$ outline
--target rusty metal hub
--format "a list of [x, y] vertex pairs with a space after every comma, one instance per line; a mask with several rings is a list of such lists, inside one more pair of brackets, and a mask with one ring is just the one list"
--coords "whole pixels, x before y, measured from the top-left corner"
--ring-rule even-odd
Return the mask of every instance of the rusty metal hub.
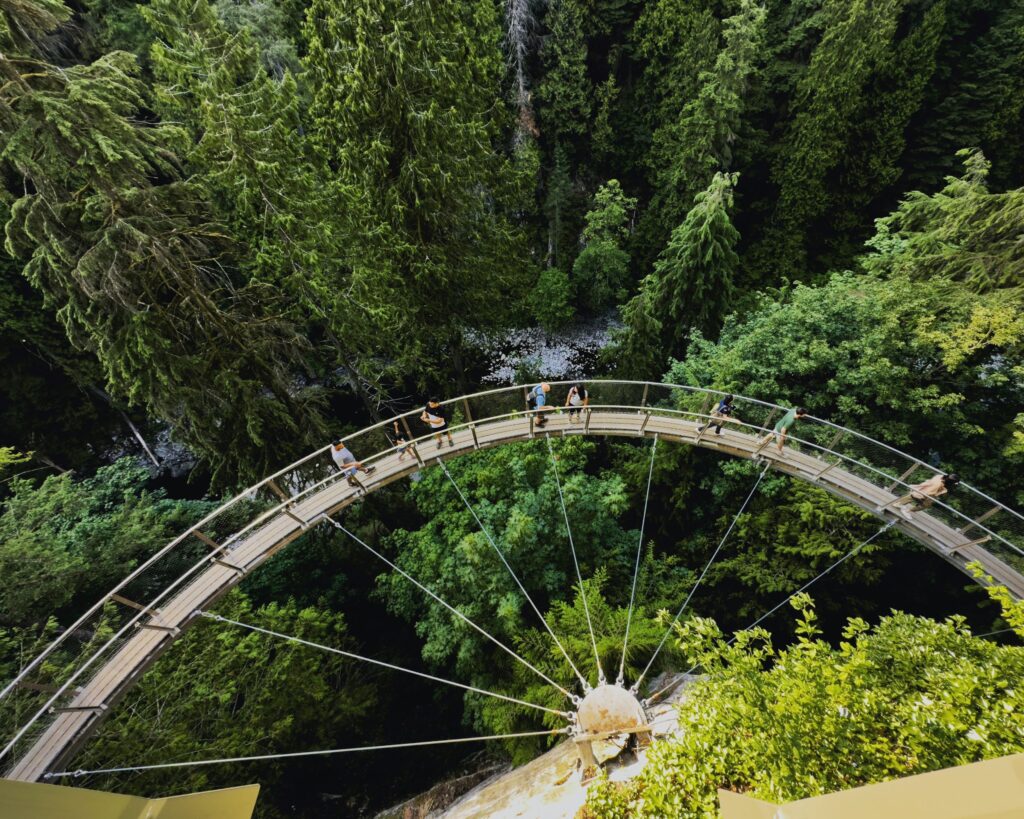
[[577, 724], [580, 731], [587, 735], [620, 732], [630, 732], [645, 728], [647, 721], [646, 714], [639, 700], [625, 688], [612, 684], [601, 684], [589, 692], [580, 703], [577, 713]]

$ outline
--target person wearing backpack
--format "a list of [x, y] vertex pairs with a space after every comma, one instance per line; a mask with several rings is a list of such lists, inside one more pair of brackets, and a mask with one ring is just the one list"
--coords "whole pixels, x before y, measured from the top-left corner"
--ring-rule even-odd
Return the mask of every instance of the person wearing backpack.
[[708, 426], [715, 425], [715, 435], [721, 435], [722, 425], [731, 418], [735, 417], [733, 403], [734, 397], [731, 393], [720, 400], [712, 412], [710, 418], [706, 424], [698, 426], [697, 431], [700, 435]]
[[550, 409], [546, 404], [546, 397], [551, 388], [547, 382], [542, 382], [536, 386], [529, 392], [527, 400], [528, 408], [536, 413], [537, 419], [535, 423], [536, 427], [541, 428], [548, 422], [543, 413]]

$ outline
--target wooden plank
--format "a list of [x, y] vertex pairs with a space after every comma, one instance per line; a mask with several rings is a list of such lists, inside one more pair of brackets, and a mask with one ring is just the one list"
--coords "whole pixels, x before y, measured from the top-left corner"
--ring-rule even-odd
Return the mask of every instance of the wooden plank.
[[135, 610], [143, 612], [149, 611], [148, 607], [139, 604], [118, 594], [114, 593], [110, 595], [110, 599]]
[[199, 530], [197, 529], [192, 532], [195, 537], [212, 549], [216, 551], [220, 551], [222, 546]]

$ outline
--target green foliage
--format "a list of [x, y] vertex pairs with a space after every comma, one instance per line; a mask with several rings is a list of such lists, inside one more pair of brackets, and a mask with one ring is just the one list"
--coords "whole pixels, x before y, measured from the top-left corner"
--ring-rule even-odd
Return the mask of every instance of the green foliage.
[[[187, 759], [226, 757], [332, 747], [355, 743], [363, 719], [375, 707], [374, 685], [361, 669], [342, 657], [221, 623], [201, 619], [131, 690], [123, 703], [101, 726], [78, 762], [86, 769], [126, 763], [141, 764]], [[235, 783], [240, 775], [272, 788], [288, 771], [278, 763], [261, 765], [201, 767], [148, 773], [141, 778], [117, 774], [91, 778], [87, 786], [106, 790], [169, 794], [209, 789]], [[301, 607], [292, 602], [255, 607], [237, 590], [217, 606], [223, 616], [341, 649], [349, 644], [342, 614]]]
[[652, 168], [655, 191], [648, 217], [657, 220], [658, 227], [653, 235], [659, 245], [682, 220], [695, 195], [708, 185], [708, 180], [718, 171], [728, 170], [732, 163], [732, 145], [736, 140], [746, 92], [759, 53], [766, 12], [755, 0], [741, 0], [737, 13], [722, 23], [723, 46], [710, 70], [698, 74], [699, 92], [654, 131], [648, 164]]
[[544, 210], [549, 224], [548, 257], [555, 267], [571, 269], [571, 261], [574, 257], [576, 248], [577, 228], [574, 218], [574, 204], [575, 192], [569, 162], [568, 153], [564, 144], [557, 143], [553, 152], [553, 164], [548, 181], [548, 187]]
[[572, 274], [572, 288], [576, 293], [582, 308], [592, 312], [599, 312], [624, 298], [629, 274], [629, 255], [612, 241], [600, 240], [588, 244], [580, 253], [574, 262]]
[[0, 518], [0, 571], [7, 580], [0, 592], [0, 625], [26, 625], [44, 621], [52, 612], [74, 612], [94, 602], [141, 562], [211, 509], [209, 502], [172, 500], [145, 488], [150, 474], [131, 459], [124, 459], [101, 469], [92, 477], [76, 481], [68, 474], [47, 477], [38, 487], [24, 478], [11, 481], [11, 496], [4, 501]]
[[994, 487], [1006, 486], [1002, 450], [1012, 437], [1013, 421], [1021, 404], [1019, 372], [1024, 349], [1013, 302], [1007, 303], [1003, 294], [978, 296], [961, 284], [933, 279], [924, 288], [898, 275], [886, 281], [872, 275], [838, 274], [820, 287], [796, 285], [779, 302], [763, 296], [759, 306], [743, 320], [728, 319], [717, 344], [697, 337], [684, 361], [671, 370], [666, 380], [697, 378], [695, 382], [775, 402], [807, 406], [811, 413], [851, 427], [894, 446], [909, 447], [918, 452], [931, 451], [979, 484]]
[[961, 177], [948, 177], [942, 190], [930, 195], [916, 191], [909, 194], [892, 214], [876, 221], [876, 234], [867, 244], [874, 251], [861, 259], [864, 268], [887, 276], [904, 275], [917, 281], [931, 282], [949, 279], [960, 281], [979, 292], [1024, 287], [1024, 256], [1019, 239], [1024, 226], [1024, 188], [993, 194], [986, 185], [990, 164], [980, 151], [961, 151], [965, 171]]
[[[840, 163], [856, 122], [863, 119], [870, 108], [871, 81], [887, 62], [906, 0], [885, 0], [878, 2], [863, 0], [825, 0], [820, 24], [824, 26], [824, 33], [797, 85], [793, 118], [773, 175], [779, 187], [779, 196], [765, 264], [783, 276], [794, 276], [805, 265], [807, 233], [813, 220], [825, 213], [836, 203], [839, 190], [830, 186], [830, 174]], [[891, 156], [879, 161], [892, 161]]]
[[610, 179], [604, 185], [600, 186], [594, 195], [592, 209], [586, 214], [583, 237], [586, 242], [606, 242], [620, 244], [629, 236], [631, 217], [637, 203], [637, 198], [626, 196], [618, 180]]
[[178, 434], [222, 470], [229, 462], [232, 475], [264, 473], [282, 441], [312, 441], [321, 427], [313, 395], [294, 392], [290, 371], [306, 345], [293, 328], [271, 312], [274, 295], [265, 288], [236, 282], [223, 266], [230, 244], [209, 214], [197, 185], [182, 179], [171, 147], [183, 136], [176, 126], [149, 122], [140, 114], [147, 101], [133, 57], [117, 51], [88, 64], [63, 68], [2, 56], [3, 71], [18, 76], [0, 91], [0, 123], [7, 135], [0, 157], [5, 169], [25, 180], [7, 223], [6, 250], [23, 265], [23, 273], [57, 315], [72, 343], [97, 355], [111, 393], [168, 421]]
[[541, 270], [531, 296], [531, 304], [534, 316], [542, 328], [549, 332], [556, 332], [572, 320], [574, 312], [571, 302], [572, 289], [568, 276], [557, 268], [549, 267]]
[[733, 295], [733, 281], [739, 258], [734, 249], [739, 236], [729, 217], [737, 174], [716, 173], [707, 189], [695, 197], [695, 203], [682, 223], [673, 232], [668, 245], [656, 261], [654, 274], [655, 302], [663, 326], [666, 330], [670, 350], [677, 353], [684, 348], [692, 328], [712, 337], [717, 333]]
[[[542, 442], [506, 446], [455, 461], [447, 467], [496, 543], [543, 612], [550, 601], [566, 594], [575, 575], [549, 453]], [[497, 637], [518, 634], [534, 615], [501, 561], [441, 469], [431, 469], [409, 490], [423, 521], [417, 528], [396, 529], [388, 538], [388, 546], [396, 553], [395, 562]], [[618, 563], [619, 570], [626, 571], [630, 538], [617, 522], [627, 503], [623, 481], [614, 475], [594, 479], [584, 471], [595, 444], [575, 438], [559, 441], [555, 449], [564, 497], [585, 579], [599, 567]], [[414, 623], [424, 642], [423, 656], [434, 664], [452, 660], [464, 679], [495, 672], [488, 668], [489, 643], [442, 608], [432, 604], [403, 577], [391, 573], [380, 578], [379, 592], [392, 611]]]
[[858, 618], [849, 619], [838, 648], [819, 638], [814, 609], [806, 595], [796, 599], [798, 642], [785, 649], [776, 649], [764, 629], [740, 633], [736, 642], [729, 646], [712, 620], [692, 620], [678, 628], [679, 643], [706, 672], [679, 706], [680, 733], [651, 747], [646, 767], [631, 787], [617, 790], [602, 782], [592, 793], [587, 809], [589, 817], [709, 817], [717, 814], [716, 790], [722, 786], [771, 801], [788, 801], [1021, 751], [1023, 694], [1013, 682], [1024, 672], [1024, 649], [1005, 647], [971, 637], [961, 617], [953, 617], [941, 623], [896, 612], [873, 628]]
[[641, 282], [638, 292], [621, 310], [623, 326], [613, 333], [613, 343], [606, 353], [606, 360], [615, 363], [616, 371], [624, 377], [641, 380], [655, 378], [663, 371], [666, 357], [662, 343], [663, 325], [659, 318], [660, 306], [656, 304], [657, 280], [652, 276], [648, 276]]
[[585, 10], [580, 0], [551, 0], [545, 22], [550, 31], [542, 52], [546, 71], [537, 91], [542, 103], [541, 125], [556, 138], [582, 134], [587, 131], [590, 119], [592, 90], [586, 71], [587, 47], [583, 30]]
[[309, 46], [305, 62], [313, 95], [308, 121], [314, 144], [332, 168], [347, 203], [342, 241], [352, 255], [353, 277], [345, 322], [388, 327], [376, 340], [385, 344], [397, 367], [427, 375], [460, 371], [463, 330], [496, 327], [506, 319], [524, 285], [522, 265], [518, 264], [520, 236], [504, 212], [515, 197], [515, 186], [510, 184], [511, 162], [495, 149], [501, 127], [510, 123], [504, 108], [495, 99], [503, 66], [496, 4], [483, 0], [459, 4], [440, 2], [408, 3], [403, 0], [316, 0], [309, 10], [305, 31]]

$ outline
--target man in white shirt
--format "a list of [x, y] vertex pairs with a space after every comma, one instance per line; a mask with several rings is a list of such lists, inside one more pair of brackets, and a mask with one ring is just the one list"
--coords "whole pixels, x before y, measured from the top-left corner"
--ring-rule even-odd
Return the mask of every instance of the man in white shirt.
[[358, 470], [367, 474], [371, 474], [376, 470], [375, 466], [365, 467], [361, 462], [356, 460], [354, 456], [341, 439], [335, 439], [332, 444], [331, 455], [338, 468], [347, 478], [349, 485], [356, 487], [361, 486], [355, 477]]

